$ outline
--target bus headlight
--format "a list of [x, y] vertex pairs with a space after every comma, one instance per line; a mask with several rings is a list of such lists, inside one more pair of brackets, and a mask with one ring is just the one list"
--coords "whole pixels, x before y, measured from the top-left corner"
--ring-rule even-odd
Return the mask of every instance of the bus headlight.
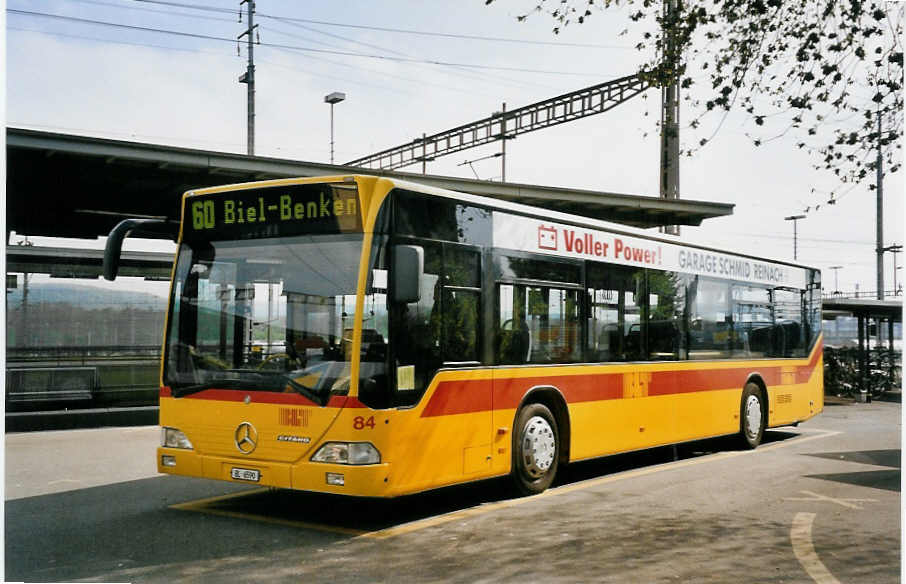
[[312, 462], [319, 462], [339, 464], [358, 465], [376, 464], [380, 463], [380, 455], [378, 451], [371, 443], [363, 442], [327, 442], [318, 449], [311, 459]]
[[161, 444], [164, 447], [187, 449], [193, 449], [193, 445], [184, 433], [176, 428], [162, 427]]

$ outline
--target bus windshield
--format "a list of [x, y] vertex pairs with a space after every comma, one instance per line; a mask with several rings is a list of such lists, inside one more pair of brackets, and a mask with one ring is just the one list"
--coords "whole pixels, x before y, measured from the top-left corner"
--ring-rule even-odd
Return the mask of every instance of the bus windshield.
[[347, 393], [349, 386], [352, 335], [358, 271], [363, 235], [359, 234], [307, 235], [236, 241], [196, 241], [182, 244], [176, 266], [166, 341], [164, 381], [176, 397], [209, 389], [239, 389], [245, 391], [297, 392], [324, 406], [331, 395]]

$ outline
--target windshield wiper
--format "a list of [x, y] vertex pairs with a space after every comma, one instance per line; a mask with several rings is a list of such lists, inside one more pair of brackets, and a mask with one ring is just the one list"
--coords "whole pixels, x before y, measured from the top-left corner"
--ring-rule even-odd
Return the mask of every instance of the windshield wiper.
[[299, 383], [292, 378], [291, 374], [286, 374], [283, 378], [288, 386], [301, 395], [309, 399], [322, 406], [326, 405], [328, 399], [328, 395], [323, 394], [314, 389]]

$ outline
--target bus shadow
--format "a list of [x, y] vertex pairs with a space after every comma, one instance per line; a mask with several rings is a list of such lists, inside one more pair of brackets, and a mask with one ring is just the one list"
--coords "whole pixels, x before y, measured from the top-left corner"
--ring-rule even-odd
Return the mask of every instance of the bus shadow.
[[[177, 507], [196, 511], [330, 532], [351, 536], [362, 535], [485, 505], [505, 501], [517, 497], [507, 477], [442, 488], [389, 500], [324, 494], [274, 489], [257, 489], [241, 494]], [[561, 469], [552, 488], [573, 484], [633, 470], [696, 458], [720, 452], [741, 450], [735, 437], [721, 437], [621, 454], [569, 464]], [[795, 432], [770, 430], [765, 432], [763, 444], [782, 442], [800, 435]]]
[[[715, 438], [704, 439], [609, 456], [608, 457], [573, 463], [562, 470], [554, 484], [555, 487], [638, 469], [691, 459], [721, 452], [744, 450], [737, 436], [724, 436]], [[782, 442], [800, 435], [797, 431], [767, 430], [763, 434], [762, 445]]]

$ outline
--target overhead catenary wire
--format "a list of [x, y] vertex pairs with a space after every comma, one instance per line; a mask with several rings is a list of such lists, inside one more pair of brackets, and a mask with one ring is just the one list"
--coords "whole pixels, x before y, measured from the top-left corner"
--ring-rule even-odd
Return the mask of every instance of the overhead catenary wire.
[[[102, 42], [121, 45], [193, 53], [202, 53], [212, 56], [223, 56], [219, 52], [197, 48], [179, 47], [115, 39], [110, 39], [92, 36], [42, 30], [13, 26], [7, 26], [8, 30], [82, 40]], [[331, 79], [354, 85], [372, 88], [393, 93], [406, 95], [410, 94], [396, 86], [388, 86], [335, 75], [331, 75], [318, 72], [317, 76], [322, 78]], [[259, 62], [310, 75], [315, 75], [312, 71], [265, 59], [255, 59]], [[407, 81], [418, 82], [423, 85], [432, 85], [453, 91], [460, 90], [464, 92], [468, 90], [393, 75], [381, 74], [385, 76], [393, 77]], [[354, 69], [363, 69], [354, 65], [333, 61], [310, 55], [304, 55], [308, 58], [318, 60], [334, 65], [348, 67]]]
[[[299, 36], [273, 27], [273, 24], [289, 25], [351, 43], [360, 45], [405, 57], [413, 57], [409, 54], [377, 45], [366, 43], [346, 37], [322, 31], [293, 22], [279, 22], [268, 24], [267, 30], [299, 40], [305, 40], [327, 46], [338, 47], [325, 42]], [[499, 85], [514, 85], [524, 87], [536, 87], [548, 90], [558, 90], [549, 85], [526, 81], [522, 81], [500, 76], [499, 74], [487, 73], [479, 71], [469, 71], [460, 67], [452, 67], [454, 74], [470, 79], [486, 82], [490, 80]]]
[[[281, 30], [273, 25], [291, 26], [351, 43], [411, 58], [411, 55], [382, 46], [364, 42], [340, 35], [331, 33], [291, 21], [284, 17], [272, 17], [270, 23], [263, 28], [267, 31], [327, 47], [339, 49], [338, 45], [307, 37], [303, 37]], [[69, 0], [72, 2], [159, 14], [208, 20], [221, 22], [236, 23], [236, 18], [222, 18], [207, 14], [194, 14], [163, 9], [158, 9], [98, 0]], [[534, 87], [552, 91], [559, 90], [551, 85], [505, 77], [498, 74], [470, 71], [459, 68], [459, 73], [453, 73], [468, 79], [473, 79], [485, 82], [489, 80], [496, 85], [510, 85], [518, 87]], [[448, 85], [434, 84], [449, 90], [474, 93], [474, 88], [470, 90]], [[235, 9], [219, 9], [208, 7], [213, 10], [219, 10], [224, 13], [235, 14]], [[416, 80], [403, 77], [397, 77], [402, 80], [426, 84], [423, 80]], [[342, 66], [356, 67], [324, 59], [324, 62]], [[182, 5], [186, 8], [197, 8], [194, 6]], [[173, 3], [164, 4], [172, 7]], [[384, 76], [393, 76], [383, 73]], [[319, 76], [330, 77], [319, 74]]]
[[[831, 238], [820, 238], [799, 236], [799, 241], [805, 241], [825, 243], [846, 244], [869, 244], [873, 245], [874, 241], [864, 240], [854, 240]], [[740, 235], [771, 239], [777, 239], [781, 240], [790, 238], [790, 234], [776, 233], [752, 232], [746, 232], [735, 231], [731, 232], [722, 232], [726, 236]]]
[[[181, 47], [106, 38], [13, 26], [8, 26], [7, 30], [31, 33], [66, 38], [164, 50], [197, 53], [202, 53], [213, 56], [220, 54], [212, 50], [206, 50], [195, 47]], [[397, 85], [393, 86], [363, 81], [359, 79], [328, 74], [298, 67], [266, 59], [257, 58], [257, 62], [266, 64], [326, 79], [331, 79], [352, 85], [366, 87], [396, 94], [407, 95], [411, 93], [402, 89]], [[381, 72], [380, 77], [394, 79], [423, 86], [437, 87], [449, 91], [472, 95], [480, 93], [490, 96], [495, 95], [473, 87], [468, 88], [428, 81], [385, 72]], [[318, 56], [301, 54], [300, 56], [332, 65], [371, 73], [375, 71], [355, 65], [333, 60]]]
[[[426, 31], [369, 25], [342, 23], [299, 18], [258, 12], [258, 17], [292, 21], [309, 24], [337, 27], [415, 35], [479, 41], [536, 45], [558, 47], [605, 49], [612, 50], [635, 50], [635, 46], [625, 45], [606, 45], [590, 43], [578, 43], [559, 41], [546, 41], [505, 37], [497, 37], [456, 33], [448, 33], [436, 31]], [[137, 2], [223, 13], [235, 13], [235, 10], [221, 8], [212, 6], [194, 5], [166, 0], [132, 0]]]
[[205, 14], [196, 14], [185, 12], [174, 12], [171, 10], [160, 9], [122, 4], [100, 0], [68, 0], [72, 2], [123, 9], [140, 11], [148, 13], [208, 20], [215, 21], [233, 23], [237, 22], [235, 18], [222, 18]]
[[[607, 77], [607, 74], [588, 72], [559, 71], [475, 64], [471, 63], [459, 63], [429, 59], [423, 59], [323, 49], [263, 42], [257, 42], [258, 46], [273, 48], [306, 52], [321, 53], [388, 61], [429, 64], [444, 67], [463, 67], [480, 70], [510, 71], [514, 72], [577, 77]], [[150, 32], [206, 40], [235, 43], [237, 39], [203, 34], [149, 27], [109, 22], [48, 13], [29, 11], [8, 8], [7, 12], [11, 14], [49, 18], [144, 32]]]

